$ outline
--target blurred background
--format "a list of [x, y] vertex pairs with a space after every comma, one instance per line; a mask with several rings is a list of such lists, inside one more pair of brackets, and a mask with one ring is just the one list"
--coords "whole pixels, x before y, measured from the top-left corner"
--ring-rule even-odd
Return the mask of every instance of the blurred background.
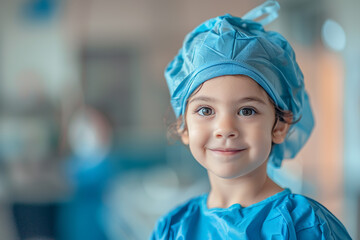
[[[175, 121], [169, 102], [169, 96], [163, 73], [164, 68], [181, 46], [185, 34], [207, 19], [227, 13], [240, 16], [264, 1], [257, 0], [173, 0], [1, 0], [0, 8], [0, 240], [24, 239], [83, 240], [148, 239], [157, 218], [179, 203], [209, 190], [206, 173], [193, 159], [187, 148], [177, 141], [167, 139], [168, 125]], [[282, 187], [290, 187], [294, 192], [305, 194], [321, 202], [343, 222], [354, 239], [360, 239], [360, 78], [359, 13], [360, 1], [356, 0], [280, 0], [281, 9], [279, 18], [265, 29], [279, 31], [292, 43], [304, 75], [316, 118], [316, 128], [308, 143], [295, 160], [285, 162], [281, 170], [274, 170], [275, 179]]]

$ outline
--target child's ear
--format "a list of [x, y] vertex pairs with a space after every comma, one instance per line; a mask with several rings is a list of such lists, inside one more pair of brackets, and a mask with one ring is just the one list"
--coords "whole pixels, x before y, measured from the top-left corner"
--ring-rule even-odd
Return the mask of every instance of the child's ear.
[[189, 143], [189, 137], [187, 128], [183, 128], [185, 129], [178, 130], [178, 134], [180, 135], [182, 142], [186, 145], [190, 144]]
[[277, 144], [281, 144], [284, 141], [290, 126], [291, 125], [287, 123], [279, 120], [280, 119], [277, 119], [274, 127], [272, 133], [272, 139], [273, 143]]
[[181, 139], [184, 144], [187, 145], [189, 144], [189, 139], [188, 132], [186, 124], [183, 124], [183, 120], [184, 121], [182, 117], [179, 117], [177, 120], [177, 124], [176, 129], [177, 127], [177, 132]]

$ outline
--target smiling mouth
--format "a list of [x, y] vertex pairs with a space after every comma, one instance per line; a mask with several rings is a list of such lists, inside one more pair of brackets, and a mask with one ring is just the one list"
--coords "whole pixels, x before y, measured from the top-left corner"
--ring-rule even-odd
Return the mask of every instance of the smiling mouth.
[[245, 150], [246, 149], [208, 149], [211, 151], [217, 154], [222, 155], [229, 156], [237, 154]]

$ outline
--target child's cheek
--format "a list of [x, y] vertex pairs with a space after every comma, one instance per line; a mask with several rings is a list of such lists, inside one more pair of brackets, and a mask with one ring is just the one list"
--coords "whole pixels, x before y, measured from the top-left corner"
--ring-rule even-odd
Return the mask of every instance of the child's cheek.
[[193, 121], [188, 123], [188, 131], [190, 143], [191, 142], [195, 143], [195, 141], [199, 143], [199, 142], [203, 141], [204, 138], [208, 137], [210, 130], [211, 132], [209, 124], [204, 122], [198, 121]]
[[205, 129], [205, 128], [204, 124], [196, 123], [192, 122], [189, 126], [188, 124], [189, 136], [190, 137], [194, 137], [192, 138], [196, 137], [194, 138], [201, 136], [201, 133], [203, 133]]

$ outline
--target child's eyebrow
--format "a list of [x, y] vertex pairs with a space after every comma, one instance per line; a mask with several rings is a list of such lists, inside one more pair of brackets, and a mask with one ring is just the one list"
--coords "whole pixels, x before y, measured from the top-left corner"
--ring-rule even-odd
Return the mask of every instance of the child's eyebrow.
[[[255, 102], [266, 105], [266, 102], [262, 99], [255, 96], [249, 96], [251, 97], [246, 97], [242, 98], [235, 102], [238, 103]], [[200, 97], [195, 97], [189, 101], [189, 104], [195, 101], [215, 102], [219, 101], [215, 98], [204, 96], [198, 96]]]
[[248, 102], [258, 102], [258, 103], [266, 105], [266, 103], [263, 99], [253, 96], [251, 97], [247, 97], [243, 98], [238, 101], [239, 103]]
[[199, 101], [212, 102], [216, 102], [216, 99], [211, 97], [201, 96], [196, 97], [192, 98], [189, 102], [189, 104], [195, 101]]

